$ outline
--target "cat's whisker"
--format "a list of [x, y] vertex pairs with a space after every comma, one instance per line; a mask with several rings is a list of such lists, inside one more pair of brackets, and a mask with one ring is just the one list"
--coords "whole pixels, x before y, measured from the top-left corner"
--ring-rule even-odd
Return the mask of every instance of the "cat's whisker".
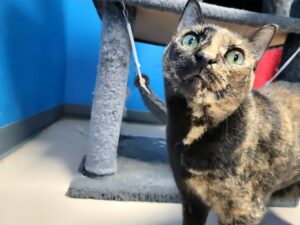
[[228, 121], [227, 116], [225, 120], [226, 126], [225, 135], [225, 139], [229, 141], [230, 142], [230, 140], [228, 140], [227, 136], [228, 138]]
[[219, 91], [217, 89], [217, 95], [219, 99], [221, 99], [221, 95]]

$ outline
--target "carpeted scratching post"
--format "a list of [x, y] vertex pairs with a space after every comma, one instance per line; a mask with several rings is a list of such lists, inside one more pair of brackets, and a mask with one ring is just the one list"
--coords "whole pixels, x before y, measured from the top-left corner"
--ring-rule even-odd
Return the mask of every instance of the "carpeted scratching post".
[[[203, 2], [201, 6], [205, 18], [217, 21], [227, 22], [242, 25], [246, 25], [255, 27], [262, 26], [269, 23], [274, 23], [279, 25], [281, 31], [289, 32], [300, 33], [300, 19], [282, 16], [273, 15], [262, 13], [250, 12], [250, 11], [224, 7], [210, 4]], [[150, 9], [163, 11], [176, 13], [180, 15], [182, 11], [187, 1], [187, 0], [129, 0], [123, 0], [127, 5], [135, 7], [141, 7]], [[112, 2], [120, 2], [120, 0], [106, 0]], [[95, 1], [101, 2], [104, 0], [96, 0]]]
[[[278, 80], [284, 80], [292, 82], [300, 82], [300, 54], [298, 54], [294, 59], [287, 67], [278, 78]], [[283, 53], [281, 63], [282, 64], [287, 61], [290, 56], [300, 47], [300, 34], [290, 33], [287, 37], [286, 41], [284, 45]], [[294, 0], [294, 1], [291, 7], [290, 14], [291, 17], [295, 17], [300, 18], [300, 0]], [[299, 26], [300, 28], [300, 23]]]
[[263, 12], [279, 16], [287, 16], [287, 18], [290, 14], [290, 11], [291, 5], [293, 1], [294, 0], [263, 0]]
[[[88, 151], [85, 164], [85, 170], [92, 175], [103, 175], [116, 173], [117, 167], [117, 147], [126, 93], [126, 88], [131, 49], [120, 2], [117, 0], [93, 0], [98, 11], [101, 12], [103, 28], [102, 39], [101, 58], [98, 67], [98, 72], [94, 100], [92, 110], [88, 147]], [[206, 18], [245, 25], [258, 26], [273, 22], [279, 25], [282, 31], [292, 31], [296, 33], [300, 33], [300, 19], [257, 13], [202, 3], [203, 12]], [[170, 1], [158, 0], [124, 0], [125, 3], [133, 7], [142, 7], [172, 12], [181, 13], [181, 12], [187, 0], [174, 0]]]
[[107, 1], [101, 2], [94, 2], [98, 12], [101, 10], [103, 32], [102, 33], [101, 58], [99, 59], [96, 86], [91, 115], [90, 128], [85, 166], [85, 170], [92, 175], [104, 175], [116, 173], [117, 168], [117, 148], [120, 131], [123, 112], [126, 95], [127, 83], [131, 51], [130, 43], [122, 10], [120, 3], [115, 3]]
[[[130, 55], [130, 47], [128, 35], [119, 0], [94, 0], [96, 8], [101, 12], [103, 27], [101, 55], [102, 57], [99, 63], [95, 97], [93, 105], [88, 143], [88, 153], [80, 168], [81, 173], [76, 174], [66, 195], [77, 198], [88, 198], [133, 201], [180, 202], [180, 198], [173, 178], [168, 159], [165, 139], [119, 136], [126, 92], [126, 87]], [[282, 31], [300, 34], [300, 19], [247, 11], [201, 3], [205, 17], [212, 20], [257, 27], [269, 23], [277, 23]], [[168, 12], [181, 13], [187, 0], [123, 0], [126, 5], [137, 8], [139, 7]], [[296, 206], [299, 199], [280, 199], [272, 198], [270, 206]], [[298, 47], [300, 38], [290, 33], [287, 42], [289, 46], [284, 54], [288, 54], [289, 48]], [[300, 10], [296, 13], [299, 8], [300, 0], [294, 0], [291, 16], [299, 15]], [[290, 45], [289, 39], [295, 41], [295, 46]], [[112, 173], [116, 173], [111, 176], [98, 176]], [[117, 146], [118, 148], [118, 168], [117, 172]], [[289, 73], [281, 75], [289, 77]], [[295, 69], [299, 69], [294, 62]]]

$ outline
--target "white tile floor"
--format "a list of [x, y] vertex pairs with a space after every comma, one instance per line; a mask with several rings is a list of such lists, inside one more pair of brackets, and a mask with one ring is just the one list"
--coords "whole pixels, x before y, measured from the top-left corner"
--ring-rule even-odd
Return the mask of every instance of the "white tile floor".
[[[84, 120], [65, 119], [61, 119], [24, 145], [20, 147], [17, 151], [0, 161], [0, 225], [121, 225], [181, 225], [181, 208], [179, 204], [146, 203], [138, 202], [122, 202], [78, 199], [72, 199], [65, 196], [69, 184], [72, 179], [85, 152], [87, 137], [88, 122]], [[300, 225], [300, 207], [296, 208], [275, 208], [271, 209], [263, 223], [265, 225], [286, 225], [291, 224], [296, 225]], [[151, 128], [135, 124], [123, 124], [122, 132], [128, 134], [136, 134], [160, 137], [164, 137], [164, 127], [160, 126], [155, 126]], [[211, 214], [206, 225], [215, 225], [217, 220], [215, 214]]]

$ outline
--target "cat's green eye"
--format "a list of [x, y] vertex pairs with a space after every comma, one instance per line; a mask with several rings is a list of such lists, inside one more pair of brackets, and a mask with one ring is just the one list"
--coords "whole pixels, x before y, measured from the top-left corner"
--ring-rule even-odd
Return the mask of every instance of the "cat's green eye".
[[226, 53], [225, 58], [227, 63], [231, 64], [242, 65], [244, 62], [244, 56], [242, 52], [236, 49], [232, 50], [231, 50]]
[[183, 46], [188, 49], [195, 49], [197, 48], [199, 44], [198, 37], [196, 35], [192, 34], [187, 34], [189, 35], [184, 36], [181, 43], [182, 43]]

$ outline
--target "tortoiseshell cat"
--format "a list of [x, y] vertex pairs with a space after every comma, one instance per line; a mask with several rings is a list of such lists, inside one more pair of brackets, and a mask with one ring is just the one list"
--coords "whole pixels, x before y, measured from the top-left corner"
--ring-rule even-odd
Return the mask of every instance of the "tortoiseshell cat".
[[255, 67], [272, 39], [276, 31], [276, 25], [267, 25], [244, 37], [223, 28], [205, 23], [197, 0], [189, 0], [186, 6], [176, 33], [171, 42], [167, 47], [164, 56], [164, 68], [165, 90], [168, 113], [167, 138], [170, 160], [175, 179], [182, 196], [184, 220], [183, 225], [201, 225], [205, 224], [209, 208], [213, 207], [219, 216], [220, 224], [225, 225], [256, 225], [261, 222], [271, 195], [275, 192], [283, 194], [287, 187], [291, 193], [297, 195], [300, 189], [300, 111], [300, 85], [283, 82], [274, 83], [270, 87], [260, 91], [252, 90]]

